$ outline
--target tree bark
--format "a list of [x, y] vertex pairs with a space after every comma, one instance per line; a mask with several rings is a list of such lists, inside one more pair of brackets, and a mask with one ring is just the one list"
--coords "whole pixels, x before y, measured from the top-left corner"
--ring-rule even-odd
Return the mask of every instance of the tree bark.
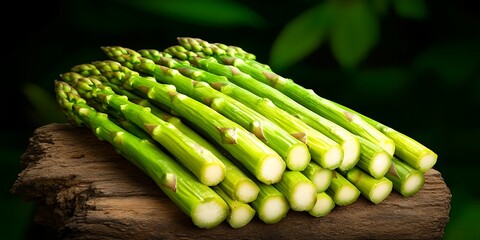
[[162, 192], [155, 183], [132, 164], [115, 152], [111, 145], [96, 138], [90, 130], [66, 124], [49, 124], [36, 129], [25, 152], [21, 158], [24, 169], [12, 187], [11, 192], [22, 197], [26, 201], [36, 202], [35, 222], [54, 228], [61, 239], [441, 239], [449, 219], [451, 193], [438, 170], [431, 169], [425, 173], [426, 181], [422, 189], [412, 197], [405, 197], [394, 191], [381, 203], [376, 205], [361, 197], [353, 204], [346, 206], [337, 206], [325, 217], [315, 218], [304, 212], [290, 211], [286, 218], [275, 224], [265, 224], [256, 217], [245, 227], [233, 229], [226, 222], [210, 230], [197, 228]]

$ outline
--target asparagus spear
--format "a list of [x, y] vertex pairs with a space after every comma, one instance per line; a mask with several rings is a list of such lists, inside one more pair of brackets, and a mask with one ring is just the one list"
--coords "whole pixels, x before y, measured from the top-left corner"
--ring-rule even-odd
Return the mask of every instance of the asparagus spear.
[[228, 206], [223, 199], [210, 188], [197, 180], [192, 174], [150, 142], [136, 137], [113, 123], [106, 114], [97, 112], [87, 104], [69, 84], [63, 81], [55, 80], [55, 89], [57, 101], [64, 111], [68, 112], [67, 116], [77, 123], [87, 127], [100, 139], [108, 142], [123, 156], [148, 175], [171, 200], [188, 216], [197, 227], [209, 229], [218, 225], [226, 219], [228, 212]]
[[317, 192], [324, 192], [330, 185], [332, 179], [333, 171], [329, 169], [323, 168], [316, 163], [315, 162], [311, 162], [302, 172], [304, 175], [314, 183]]
[[[250, 75], [243, 73], [233, 66], [228, 66], [218, 63], [215, 59], [211, 58], [206, 59], [198, 57], [180, 46], [172, 46], [165, 50], [167, 52], [182, 60], [187, 60], [197, 67], [204, 70], [217, 75], [227, 77], [229, 81], [237, 86], [258, 96], [272, 101], [275, 105], [291, 115], [298, 118], [319, 132], [326, 136], [315, 135], [322, 139], [325, 137], [329, 138], [340, 144], [343, 150], [343, 157], [339, 167], [345, 169], [353, 167], [358, 161], [360, 153], [360, 144], [356, 136], [342, 127], [324, 118], [301, 105], [278, 91], [266, 85], [254, 80]], [[334, 164], [323, 163], [318, 161], [313, 153], [311, 158], [319, 162], [324, 168], [334, 169]], [[222, 89], [222, 85], [217, 84], [218, 88], [223, 92], [228, 92], [233, 89], [232, 85], [227, 85]], [[199, 73], [195, 72], [192, 76], [198, 75], [200, 79]], [[251, 106], [257, 103], [250, 103]], [[237, 95], [232, 92], [231, 95]], [[315, 144], [310, 141], [311, 145]]]
[[315, 217], [323, 217], [327, 215], [327, 214], [331, 212], [335, 206], [335, 202], [333, 200], [327, 193], [323, 192], [317, 192], [316, 195], [316, 202], [314, 206], [311, 210], [308, 211], [309, 214]]
[[341, 206], [345, 206], [351, 204], [357, 200], [360, 194], [359, 189], [349, 181], [336, 170], [333, 170], [332, 181], [329, 187], [325, 192], [334, 200], [335, 204]]
[[272, 224], [277, 223], [285, 217], [290, 209], [290, 206], [285, 196], [276, 188], [272, 185], [268, 185], [261, 182], [256, 182], [260, 188], [260, 192], [256, 200], [250, 203], [251, 205], [256, 211], [258, 218], [267, 224]]
[[[225, 51], [222, 52], [218, 50], [219, 48], [203, 40], [197, 45], [191, 44], [199, 39], [193, 38], [178, 38], [178, 42], [188, 49], [189, 46], [196, 46], [195, 51], [199, 48], [214, 48], [218, 51], [201, 51], [213, 56], [219, 61], [224, 64], [235, 66], [241, 71], [250, 75], [255, 79], [278, 90], [302, 105], [347, 129], [352, 132], [365, 138], [384, 148], [389, 154], [394, 155], [395, 143], [381, 132], [353, 112], [343, 109], [330, 101], [327, 101], [310, 89], [306, 89], [292, 80], [281, 76], [268, 69], [256, 67], [246, 63], [243, 59], [235, 56], [230, 56], [226, 55]], [[187, 39], [189, 44], [184, 44]]]
[[124, 96], [118, 95], [110, 88], [104, 85], [96, 79], [92, 78], [85, 78], [73, 79], [72, 74], [65, 73], [60, 76], [66, 82], [70, 82], [76, 89], [82, 97], [96, 99], [114, 109], [128, 119], [143, 129], [170, 152], [203, 183], [209, 186], [216, 185], [224, 179], [226, 170], [224, 165], [217, 157], [184, 134], [172, 125], [160, 119], [151, 113], [149, 109], [142, 107], [131, 102]]
[[230, 210], [226, 218], [226, 220], [232, 228], [240, 228], [245, 226], [252, 220], [255, 215], [255, 210], [247, 203], [235, 200], [231, 198], [228, 194], [224, 192], [222, 188], [218, 186], [213, 186], [214, 191], [224, 199], [228, 205]]
[[425, 180], [424, 173], [419, 170], [415, 169], [405, 162], [400, 160], [394, 156], [392, 159], [392, 164], [385, 176], [387, 178], [393, 182], [393, 188], [404, 196], [407, 197], [411, 196], [418, 192], [424, 184]]
[[247, 129], [264, 142], [283, 157], [288, 167], [292, 170], [303, 170], [310, 160], [310, 151], [304, 143], [290, 135], [283, 129], [262, 115], [238, 101], [222, 93], [217, 91], [205, 83], [196, 81], [180, 74], [177, 70], [162, 66], [157, 65], [152, 61], [148, 59], [139, 57], [143, 63], [133, 66], [139, 66], [135, 69], [145, 74], [154, 76], [157, 81], [161, 83], [174, 85], [179, 92], [202, 102], [231, 120], [236, 122], [246, 129]]
[[[437, 154], [416, 140], [404, 134], [373, 119], [357, 112], [355, 113], [390, 138], [395, 142], [395, 151], [394, 155], [400, 159], [406, 162], [415, 169], [425, 172], [431, 168], [436, 164], [438, 156]], [[337, 105], [349, 111], [354, 112], [353, 110], [337, 103]]]
[[363, 196], [375, 204], [379, 204], [391, 193], [393, 185], [392, 181], [384, 177], [377, 179], [360, 169], [355, 167], [347, 171], [338, 171], [358, 188]]
[[[197, 101], [177, 92], [173, 85], [169, 85], [161, 84], [149, 78], [142, 77], [137, 73], [132, 71], [127, 73], [123, 73], [117, 72], [117, 81], [122, 82], [122, 86], [135, 89], [145, 97], [156, 103], [166, 106], [180, 115], [185, 119], [199, 128], [202, 129], [202, 133], [208, 136], [228, 152], [259, 180], [267, 184], [271, 184], [279, 181], [286, 168], [286, 164], [280, 156], [263, 142], [251, 134], [238, 124], [232, 121], [205, 105]], [[118, 48], [114, 47], [103, 47], [102, 49], [111, 59], [123, 61], [128, 58], [134, 61], [140, 61], [134, 59], [135, 56], [129, 55]], [[132, 66], [127, 60], [124, 64]]]
[[[206, 82], [219, 91], [241, 102], [260, 113], [287, 131], [293, 136], [306, 143], [309, 147], [312, 157], [312, 159], [326, 168], [333, 169], [339, 166], [343, 159], [343, 151], [339, 145], [320, 132], [314, 129], [301, 120], [275, 106], [269, 99], [260, 97], [230, 82], [226, 78], [192, 66], [187, 62], [174, 59], [168, 53], [162, 52], [152, 49], [145, 49], [137, 51], [143, 56], [154, 61], [160, 65], [176, 69], [183, 75], [195, 80]], [[302, 170], [298, 168], [290, 168], [290, 170]]]
[[379, 146], [361, 137], [359, 137], [362, 144], [361, 147], [361, 152], [360, 159], [356, 166], [360, 168], [368, 173], [375, 178], [379, 179], [383, 177], [391, 166], [391, 162], [392, 156]]
[[273, 185], [288, 198], [287, 199], [292, 210], [299, 211], [308, 211], [312, 209], [316, 201], [316, 193], [317, 193], [315, 185], [304, 175], [298, 171], [292, 171], [288, 170], [284, 172], [281, 180]]
[[119, 62], [109, 61], [97, 61], [92, 64], [84, 64], [78, 65], [72, 68], [72, 71], [78, 72], [85, 76], [93, 77], [96, 76], [100, 78], [101, 77], [95, 74], [105, 74], [102, 76], [106, 82], [101, 82], [108, 85], [118, 93], [125, 95], [132, 101], [142, 106], [150, 108], [152, 113], [159, 118], [172, 124], [183, 133], [210, 151], [223, 162], [226, 168], [226, 174], [224, 180], [219, 183], [219, 185], [226, 194], [232, 199], [247, 203], [253, 201], [257, 197], [259, 190], [258, 186], [229, 159], [208, 141], [184, 123], [180, 119], [161, 110], [151, 103], [146, 99], [137, 96], [131, 92], [108, 82], [108, 79], [112, 79], [111, 73], [115, 70], [115, 65], [119, 66]]

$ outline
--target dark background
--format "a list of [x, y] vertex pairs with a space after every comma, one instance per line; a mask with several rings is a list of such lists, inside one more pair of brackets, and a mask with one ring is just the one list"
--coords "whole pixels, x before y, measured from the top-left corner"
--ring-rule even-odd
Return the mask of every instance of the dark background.
[[[477, 9], [468, 1], [420, 1], [344, 0], [330, 1], [296, 0], [283, 3], [251, 0], [199, 1], [186, 0], [166, 1], [140, 0], [135, 1], [119, 0], [68, 0], [54, 1], [12, 2], [2, 15], [2, 104], [0, 157], [1, 181], [0, 203], [2, 239], [37, 239], [42, 234], [53, 236], [49, 232], [34, 224], [32, 214], [35, 206], [10, 193], [10, 189], [21, 170], [20, 159], [35, 128], [53, 122], [66, 122], [54, 100], [53, 81], [57, 76], [77, 64], [106, 59], [99, 47], [106, 45], [119, 45], [133, 49], [152, 48], [162, 50], [177, 43], [176, 37], [197, 37], [209, 41], [239, 46], [256, 55], [258, 61], [271, 64], [274, 70], [306, 87], [314, 89], [318, 94], [365, 114], [416, 139], [437, 153], [438, 161], [434, 168], [440, 171], [452, 193], [452, 206], [449, 223], [446, 228], [445, 239], [478, 239], [480, 235], [480, 189], [477, 176], [480, 165], [477, 153], [480, 133], [477, 116], [480, 104], [480, 16]], [[347, 21], [336, 25], [328, 22], [330, 28], [319, 29], [324, 20], [312, 21], [303, 28], [281, 34], [286, 25], [309, 9], [314, 9], [322, 5], [335, 4], [341, 11], [333, 11]], [[281, 38], [294, 40], [300, 46], [280, 47], [272, 52], [272, 47]], [[303, 48], [304, 54], [293, 59], [291, 51]], [[278, 57], [271, 62], [271, 54]], [[5, 12], [10, 12], [13, 17], [7, 17]]]

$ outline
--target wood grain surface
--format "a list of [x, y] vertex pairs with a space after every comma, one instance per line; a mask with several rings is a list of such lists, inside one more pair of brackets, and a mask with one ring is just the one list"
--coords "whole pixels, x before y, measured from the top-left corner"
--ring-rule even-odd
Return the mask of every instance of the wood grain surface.
[[290, 211], [286, 217], [276, 224], [265, 224], [256, 217], [246, 226], [235, 230], [225, 222], [212, 229], [206, 230], [195, 227], [188, 217], [179, 210], [146, 175], [114, 151], [108, 143], [98, 140], [89, 129], [78, 127], [63, 123], [54, 123], [37, 128], [30, 139], [30, 143], [22, 157], [23, 170], [12, 187], [11, 192], [22, 197], [26, 201], [36, 202], [35, 222], [54, 228], [61, 239], [441, 239], [449, 219], [451, 194], [439, 171], [432, 169], [425, 173], [426, 182], [421, 191], [411, 197], [406, 198], [394, 191], [382, 203], [375, 205], [361, 197], [353, 204], [334, 208], [330, 214], [321, 218], [315, 218], [304, 212]]

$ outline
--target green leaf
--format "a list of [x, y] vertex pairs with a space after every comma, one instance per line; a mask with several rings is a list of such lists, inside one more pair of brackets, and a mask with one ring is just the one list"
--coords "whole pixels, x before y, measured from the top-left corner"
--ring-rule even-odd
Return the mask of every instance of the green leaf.
[[414, 19], [421, 19], [427, 16], [427, 7], [424, 1], [422, 0], [393, 0], [393, 5], [396, 13], [400, 16], [405, 18]]
[[341, 65], [346, 68], [354, 68], [362, 61], [376, 44], [379, 37], [379, 24], [378, 20], [365, 1], [359, 0], [352, 0], [348, 1], [335, 1], [330, 43], [331, 43], [331, 49], [334, 56]]
[[326, 2], [317, 5], [305, 11], [287, 23], [278, 36], [273, 44], [270, 55], [270, 65], [275, 69], [279, 71], [283, 69], [287, 68], [301, 60], [320, 46], [328, 31], [332, 11], [330, 2]]
[[243, 5], [231, 0], [204, 0], [200, 1], [196, 0], [138, 0], [134, 1], [126, 0], [116, 0], [136, 8], [144, 11], [156, 14], [176, 20], [196, 24], [203, 24], [211, 26], [241, 26], [262, 27], [265, 23], [264, 19], [254, 11]]

